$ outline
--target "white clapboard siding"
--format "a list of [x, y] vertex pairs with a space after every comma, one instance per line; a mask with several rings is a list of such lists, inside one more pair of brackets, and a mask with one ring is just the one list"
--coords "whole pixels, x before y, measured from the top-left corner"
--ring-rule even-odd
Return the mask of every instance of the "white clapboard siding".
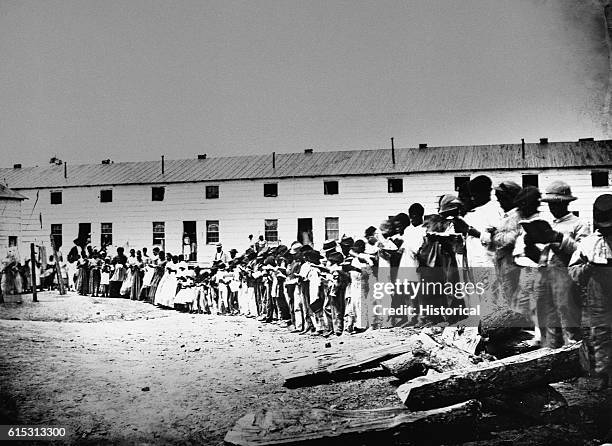
[[9, 236], [17, 236], [17, 246], [11, 249], [16, 256], [21, 259], [21, 254], [25, 254], [22, 237], [22, 232], [21, 228], [22, 224], [21, 219], [21, 200], [7, 199], [0, 199], [0, 258], [5, 258], [9, 250]]
[[[49, 244], [50, 224], [62, 224], [64, 248], [78, 235], [78, 223], [92, 223], [92, 244], [99, 247], [101, 223], [113, 223], [113, 245], [139, 249], [152, 246], [152, 221], [165, 221], [166, 251], [181, 253], [183, 221], [196, 221], [198, 250], [202, 252], [210, 252], [214, 248], [206, 247], [206, 220], [218, 220], [220, 225], [220, 238], [227, 250], [233, 247], [244, 249], [249, 233], [256, 237], [264, 232], [264, 219], [278, 219], [278, 238], [287, 245], [297, 238], [297, 218], [312, 218], [315, 245], [319, 248], [325, 237], [325, 217], [339, 217], [340, 233], [360, 237], [369, 225], [377, 226], [390, 215], [406, 212], [411, 203], [420, 202], [428, 213], [436, 212], [439, 197], [446, 193], [454, 193], [454, 176], [490, 175], [495, 185], [506, 179], [522, 184], [521, 174], [539, 173], [539, 189], [544, 190], [549, 183], [557, 179], [562, 179], [570, 184], [577, 199], [569, 209], [579, 211], [582, 218], [591, 219], [593, 201], [600, 194], [610, 192], [610, 187], [598, 188], [591, 187], [591, 169], [566, 169], [568, 170], [419, 173], [392, 176], [403, 179], [403, 193], [387, 193], [387, 176], [368, 176], [284, 179], [280, 180], [240, 180], [213, 182], [167, 184], [163, 202], [151, 201], [151, 185], [125, 185], [110, 187], [113, 191], [113, 202], [100, 204], [100, 191], [108, 187], [72, 187], [63, 189], [63, 204], [50, 205], [50, 189], [22, 189], [18, 191], [28, 197], [21, 209], [22, 241]], [[327, 180], [339, 181], [339, 195], [323, 195], [323, 182]], [[278, 182], [278, 197], [263, 197], [263, 185], [267, 182]], [[205, 199], [206, 185], [219, 185], [219, 199]], [[42, 230], [39, 222], [42, 215]]]

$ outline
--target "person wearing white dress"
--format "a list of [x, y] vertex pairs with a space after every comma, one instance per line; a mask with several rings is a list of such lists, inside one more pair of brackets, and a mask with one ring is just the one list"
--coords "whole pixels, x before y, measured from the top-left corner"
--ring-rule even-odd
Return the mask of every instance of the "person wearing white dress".
[[166, 270], [158, 287], [155, 297], [155, 304], [166, 307], [173, 308], [174, 301], [176, 294], [177, 286], [178, 256], [172, 256], [172, 260], [167, 263], [165, 268]]

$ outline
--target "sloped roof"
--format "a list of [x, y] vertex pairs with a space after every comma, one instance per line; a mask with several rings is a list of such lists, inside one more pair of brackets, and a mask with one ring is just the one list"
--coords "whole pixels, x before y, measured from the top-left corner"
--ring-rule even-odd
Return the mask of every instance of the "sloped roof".
[[104, 165], [100, 164], [68, 165], [65, 179], [63, 165], [53, 165], [15, 169], [0, 168], [0, 181], [4, 181], [13, 189], [70, 187], [133, 184], [153, 184], [251, 179], [270, 179], [300, 177], [319, 177], [359, 175], [396, 175], [423, 172], [493, 170], [504, 169], [533, 169], [612, 166], [612, 140], [597, 141], [536, 143], [525, 143], [525, 156], [523, 160], [521, 144], [411, 148], [396, 149], [396, 163], [392, 164], [391, 149], [335, 151], [328, 152], [276, 154], [276, 168], [272, 167], [272, 154], [223, 157], [211, 157], [201, 160], [195, 159], [165, 160], [165, 174], [161, 174], [161, 161], [125, 162]]
[[15, 191], [12, 190], [5, 186], [1, 184], [0, 185], [0, 199], [20, 200], [24, 200], [28, 198], [24, 196]]

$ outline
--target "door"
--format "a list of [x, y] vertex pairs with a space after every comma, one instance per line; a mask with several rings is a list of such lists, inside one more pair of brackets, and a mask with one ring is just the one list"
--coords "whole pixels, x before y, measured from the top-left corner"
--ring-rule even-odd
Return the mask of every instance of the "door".
[[312, 218], [298, 218], [297, 222], [298, 224], [297, 236], [297, 240], [303, 245], [308, 245], [312, 246], [314, 245], [312, 229]]
[[183, 254], [186, 261], [196, 261], [197, 257], [197, 240], [196, 221], [183, 221]]
[[80, 246], [85, 246], [89, 244], [91, 244], [91, 223], [79, 223], [79, 230], [78, 237], [77, 237], [80, 243]]

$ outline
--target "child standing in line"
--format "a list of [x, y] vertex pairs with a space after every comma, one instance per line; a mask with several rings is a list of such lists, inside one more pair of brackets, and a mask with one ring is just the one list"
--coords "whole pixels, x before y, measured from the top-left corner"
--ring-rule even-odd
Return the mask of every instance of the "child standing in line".
[[110, 259], [111, 258], [107, 257], [103, 266], [102, 265], [100, 282], [101, 292], [101, 296], [108, 297], [109, 286], [111, 267], [110, 263]]

